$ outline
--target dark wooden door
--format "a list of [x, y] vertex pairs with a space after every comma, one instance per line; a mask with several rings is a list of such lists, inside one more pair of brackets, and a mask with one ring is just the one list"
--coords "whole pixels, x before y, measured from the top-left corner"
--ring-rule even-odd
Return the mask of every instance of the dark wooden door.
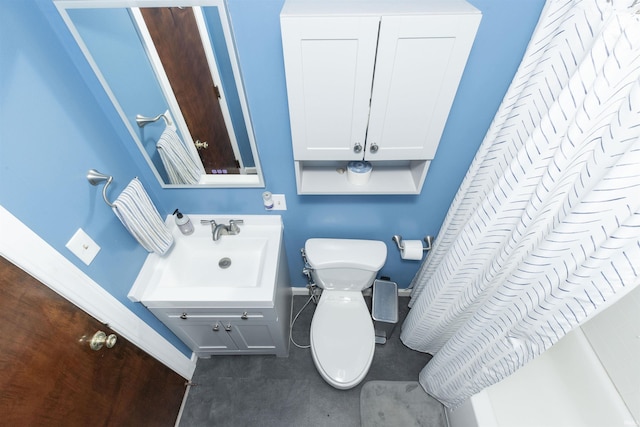
[[103, 325], [4, 258], [0, 257], [0, 384], [0, 425], [21, 426], [174, 426], [185, 390], [185, 380], [175, 373], [121, 337], [112, 349], [91, 350], [88, 342], [97, 330], [113, 333]]
[[207, 148], [198, 151], [207, 173], [218, 173], [212, 171], [223, 170], [227, 173], [238, 173], [239, 164], [235, 157], [219, 101], [218, 90], [219, 82], [214, 82], [209, 67], [192, 8], [186, 7], [182, 8], [174, 7], [172, 8], [140, 8], [142, 15], [157, 51], [192, 138], [208, 144]]

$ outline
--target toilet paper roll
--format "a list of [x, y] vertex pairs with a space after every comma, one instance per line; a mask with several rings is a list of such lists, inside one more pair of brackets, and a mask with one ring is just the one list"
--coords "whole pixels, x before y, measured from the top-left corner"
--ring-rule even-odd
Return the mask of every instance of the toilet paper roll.
[[363, 185], [367, 183], [369, 179], [372, 169], [371, 163], [363, 161], [352, 161], [347, 164], [347, 178], [350, 183], [356, 185]]
[[421, 260], [423, 255], [423, 248], [422, 241], [418, 240], [403, 240], [403, 249], [401, 249], [401, 258], [408, 260]]

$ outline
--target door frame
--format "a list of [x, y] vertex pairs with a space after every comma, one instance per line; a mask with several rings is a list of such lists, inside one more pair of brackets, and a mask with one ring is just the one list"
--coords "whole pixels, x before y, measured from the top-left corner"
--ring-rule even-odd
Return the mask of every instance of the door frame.
[[2, 234], [0, 241], [0, 254], [60, 295], [102, 323], [108, 324], [110, 328], [159, 361], [186, 379], [190, 381], [196, 368], [197, 356], [193, 354], [188, 358], [168, 341], [93, 280], [2, 206], [0, 204], [0, 227]]

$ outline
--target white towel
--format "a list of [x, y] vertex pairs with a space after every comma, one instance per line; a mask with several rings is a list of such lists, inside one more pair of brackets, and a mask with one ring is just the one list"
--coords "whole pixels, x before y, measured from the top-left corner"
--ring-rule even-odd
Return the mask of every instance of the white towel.
[[157, 253], [162, 256], [173, 244], [174, 240], [171, 233], [162, 220], [156, 208], [138, 179], [134, 178], [113, 203], [113, 211], [125, 227], [132, 235], [147, 251]]
[[189, 152], [175, 131], [167, 126], [156, 145], [171, 184], [194, 184], [198, 182], [202, 173], [201, 168]]

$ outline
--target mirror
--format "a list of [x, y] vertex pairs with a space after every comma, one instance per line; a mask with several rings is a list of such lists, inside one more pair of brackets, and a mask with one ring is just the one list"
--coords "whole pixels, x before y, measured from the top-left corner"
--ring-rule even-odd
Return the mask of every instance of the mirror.
[[142, 154], [163, 187], [171, 188], [214, 187], [264, 187], [264, 183], [227, 12], [223, 0], [102, 0], [53, 0], [57, 8]]

